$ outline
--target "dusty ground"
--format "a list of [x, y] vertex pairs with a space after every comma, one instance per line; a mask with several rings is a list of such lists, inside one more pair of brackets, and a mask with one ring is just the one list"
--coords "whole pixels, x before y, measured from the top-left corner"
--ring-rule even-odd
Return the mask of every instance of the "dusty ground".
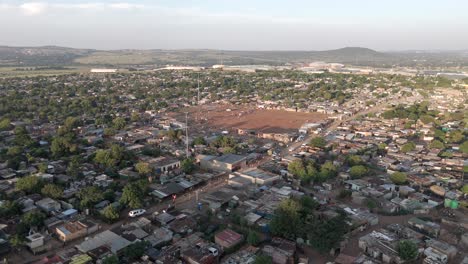
[[[209, 129], [228, 130], [233, 131], [239, 128], [267, 132], [287, 132], [296, 131], [302, 125], [307, 122], [317, 122], [326, 118], [326, 114], [316, 113], [304, 113], [279, 110], [271, 110], [257, 109], [253, 107], [236, 106], [228, 105], [206, 105], [198, 107], [194, 107], [180, 112], [189, 111], [190, 126], [198, 126], [205, 129]], [[179, 116], [180, 121], [185, 120], [185, 117]]]

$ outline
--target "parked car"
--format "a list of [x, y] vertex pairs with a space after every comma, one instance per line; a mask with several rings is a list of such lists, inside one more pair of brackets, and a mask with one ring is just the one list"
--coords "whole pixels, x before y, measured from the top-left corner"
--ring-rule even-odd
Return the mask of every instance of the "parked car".
[[145, 209], [135, 209], [137, 210], [133, 210], [129, 212], [129, 216], [131, 217], [135, 217], [143, 215], [146, 211]]

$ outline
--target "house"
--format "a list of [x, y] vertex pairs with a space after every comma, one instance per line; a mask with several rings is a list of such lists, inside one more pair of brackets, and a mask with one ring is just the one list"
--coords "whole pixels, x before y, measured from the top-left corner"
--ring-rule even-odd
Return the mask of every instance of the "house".
[[272, 239], [271, 244], [266, 245], [261, 249], [262, 253], [271, 257], [274, 264], [294, 264], [294, 262], [296, 251], [296, 246], [295, 242], [280, 238], [276, 237]]
[[243, 240], [243, 235], [239, 234], [236, 232], [230, 229], [225, 229], [215, 235], [215, 243], [226, 249], [232, 248], [240, 244]]
[[246, 157], [244, 156], [233, 154], [228, 154], [220, 156], [200, 155], [197, 156], [197, 160], [199, 163], [202, 169], [211, 170], [231, 172], [246, 167]]
[[77, 249], [81, 252], [86, 253], [99, 247], [104, 246], [109, 247], [112, 253], [115, 254], [121, 253], [124, 248], [131, 244], [131, 242], [109, 230], [100, 233], [76, 246]]
[[87, 220], [83, 220], [81, 221], [69, 222], [57, 227], [56, 226], [55, 232], [60, 240], [63, 242], [66, 242], [83, 237], [95, 232], [98, 230], [98, 225], [93, 222]]
[[150, 158], [146, 158], [146, 156], [143, 156], [143, 161], [147, 162], [154, 171], [156, 173], [166, 173], [178, 168], [180, 168], [180, 162], [178, 159], [171, 157], [164, 157]]
[[359, 179], [355, 179], [357, 180], [349, 180], [345, 181], [345, 183], [351, 190], [356, 191], [360, 191], [368, 186], [368, 183], [366, 181]]
[[374, 259], [381, 261], [384, 263], [402, 263], [398, 256], [397, 247], [399, 239], [396, 235], [384, 229], [380, 229], [380, 230], [372, 232], [359, 238], [358, 244], [360, 249], [364, 251], [364, 253], [368, 255]]
[[49, 213], [53, 211], [57, 211], [56, 212], [61, 210], [61, 204], [58, 202], [50, 198], [45, 198], [41, 200], [40, 200], [35, 203], [37, 207], [38, 207], [47, 213]]
[[44, 241], [45, 237], [42, 234], [38, 233], [31, 233], [26, 237], [26, 241], [25, 245], [35, 254], [39, 252], [42, 252], [46, 250], [46, 247]]
[[440, 233], [441, 228], [439, 224], [426, 220], [417, 217], [413, 217], [408, 220], [408, 224], [413, 228], [421, 232], [433, 237], [437, 237]]
[[271, 185], [280, 180], [282, 176], [273, 173], [258, 169], [254, 168], [246, 171], [241, 172], [237, 172], [232, 176], [238, 176], [249, 181], [250, 183], [258, 185]]

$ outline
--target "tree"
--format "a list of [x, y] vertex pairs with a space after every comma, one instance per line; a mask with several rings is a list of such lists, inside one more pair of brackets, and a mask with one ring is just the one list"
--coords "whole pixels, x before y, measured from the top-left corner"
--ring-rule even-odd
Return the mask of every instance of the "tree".
[[125, 151], [125, 149], [121, 146], [115, 144], [110, 147], [111, 148], [106, 150], [102, 149], [96, 151], [96, 154], [94, 159], [97, 163], [102, 165], [107, 168], [112, 169], [113, 169], [121, 162], [124, 157]]
[[107, 205], [109, 206], [105, 207], [102, 213], [102, 215], [107, 221], [112, 223], [113, 222], [119, 219], [120, 216], [119, 213], [116, 208], [112, 205]]
[[48, 169], [48, 165], [45, 163], [40, 163], [38, 166], [38, 171], [41, 173], [46, 173]]
[[310, 140], [309, 145], [309, 146], [319, 148], [323, 148], [325, 147], [327, 143], [324, 137], [322, 137], [318, 136], [320, 137], [316, 137]]
[[9, 241], [12, 247], [18, 249], [18, 251], [20, 247], [24, 245], [26, 241], [25, 237], [20, 234], [17, 233], [15, 234], [9, 238]]
[[144, 180], [136, 182], [127, 185], [124, 187], [121, 199], [120, 200], [121, 203], [126, 205], [133, 209], [140, 208], [142, 207], [143, 203], [143, 199], [146, 194], [147, 190], [147, 184]]
[[390, 179], [394, 184], [401, 185], [407, 182], [407, 174], [402, 172], [394, 172], [390, 177]]
[[192, 143], [194, 145], [206, 145], [206, 142], [204, 138], [202, 137], [198, 137], [194, 138], [194, 139]]
[[56, 199], [62, 197], [63, 193], [63, 188], [57, 185], [53, 184], [47, 184], [41, 189], [41, 193], [46, 196], [51, 198]]
[[99, 202], [103, 200], [103, 193], [98, 187], [94, 186], [89, 186], [80, 190], [80, 191], [77, 195], [77, 196], [80, 200], [80, 204], [81, 208], [89, 208]]
[[144, 253], [149, 244], [149, 242], [145, 241], [141, 241], [131, 244], [124, 249], [124, 256], [131, 260], [135, 260], [141, 257]]
[[24, 214], [23, 215], [21, 219], [22, 223], [23, 223], [28, 227], [38, 227], [42, 226], [44, 221], [46, 217], [43, 213], [35, 211], [31, 211]]
[[288, 166], [288, 171], [295, 176], [299, 178], [305, 177], [306, 175], [307, 174], [303, 163], [302, 160], [295, 160], [291, 162], [290, 162]]
[[247, 242], [248, 244], [253, 246], [257, 246], [260, 241], [260, 239], [257, 233], [258, 232], [253, 231], [249, 231], [247, 238]]
[[320, 175], [319, 175], [321, 179], [320, 181], [324, 181], [329, 178], [334, 177], [337, 175], [337, 169], [335, 165], [330, 161], [326, 161], [325, 163], [321, 165], [320, 170]]
[[195, 165], [193, 159], [187, 158], [188, 159], [184, 159], [181, 163], [181, 166], [182, 170], [186, 173], [191, 173], [195, 169]]
[[113, 119], [112, 123], [114, 128], [117, 130], [121, 130], [121, 129], [125, 128], [126, 124], [126, 123], [125, 119], [121, 117], [116, 117], [118, 118]]
[[352, 192], [353, 191], [344, 189], [342, 190], [341, 190], [337, 197], [338, 199], [343, 200], [351, 197], [352, 196]]
[[399, 257], [405, 261], [415, 260], [417, 258], [418, 254], [418, 249], [417, 245], [413, 242], [409, 240], [403, 240], [398, 243], [397, 249]]
[[301, 209], [301, 205], [296, 201], [292, 199], [286, 199], [281, 202], [276, 210], [273, 218], [270, 223], [271, 231], [274, 235], [278, 235], [286, 238], [295, 240], [300, 231], [298, 227], [301, 226], [301, 221], [299, 213]]
[[461, 189], [461, 190], [464, 194], [468, 194], [468, 184], [465, 184]]
[[149, 174], [153, 171], [152, 170], [149, 164], [144, 162], [138, 162], [135, 166], [135, 168], [139, 174], [144, 176]]
[[405, 153], [412, 151], [416, 148], [416, 147], [415, 143], [411, 142], [409, 142], [405, 144], [401, 147], [401, 151]]
[[267, 255], [266, 255], [261, 254], [256, 256], [254, 261], [253, 264], [272, 264], [273, 262], [272, 257]]
[[20, 191], [24, 191], [28, 193], [36, 193], [40, 191], [43, 185], [42, 181], [39, 177], [35, 176], [27, 176], [19, 179], [18, 180], [16, 184], [16, 189]]
[[337, 247], [339, 243], [343, 240], [344, 235], [348, 232], [348, 227], [346, 214], [343, 212], [339, 212], [340, 214], [330, 219], [324, 221], [314, 217], [310, 224], [307, 227], [307, 234], [312, 246], [320, 252], [323, 253], [330, 251], [330, 249]]
[[431, 142], [430, 147], [430, 148], [435, 149], [441, 149], [445, 148], [444, 143], [438, 140], [435, 140]]
[[23, 205], [15, 201], [14, 201], [7, 200], [3, 202], [0, 207], [0, 217], [3, 218], [8, 218], [13, 216], [20, 215], [22, 211], [21, 212]]
[[464, 141], [460, 146], [460, 151], [465, 154], [468, 154], [468, 140]]
[[367, 167], [362, 165], [358, 165], [351, 167], [350, 172], [350, 174], [351, 178], [355, 179], [360, 178], [368, 174], [368, 170], [369, 171]]
[[358, 155], [350, 155], [345, 158], [346, 162], [349, 166], [353, 166], [360, 165], [364, 164], [364, 162], [360, 156]]
[[116, 255], [112, 255], [107, 257], [103, 260], [102, 264], [118, 264], [120, 263], [119, 259]]
[[449, 137], [451, 142], [454, 143], [458, 143], [465, 139], [465, 136], [464, 136], [462, 131], [456, 130], [454, 130], [450, 132]]
[[3, 118], [2, 120], [1, 118], [0, 125], [0, 131], [7, 130], [11, 128], [11, 120], [8, 118]]

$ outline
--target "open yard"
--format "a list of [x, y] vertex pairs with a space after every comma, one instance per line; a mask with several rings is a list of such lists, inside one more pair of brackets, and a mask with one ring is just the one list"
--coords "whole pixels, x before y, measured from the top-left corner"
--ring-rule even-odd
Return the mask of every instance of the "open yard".
[[[206, 106], [193, 107], [187, 110], [190, 114], [190, 123], [189, 127], [200, 127], [205, 129], [226, 130], [233, 131], [237, 129], [251, 129], [256, 131], [271, 132], [289, 132], [296, 131], [303, 124], [307, 122], [317, 122], [326, 118], [326, 114], [314, 113], [309, 113], [293, 112], [281, 110], [272, 110], [258, 109], [251, 107], [243, 107], [228, 105], [204, 105]], [[180, 115], [177, 119], [181, 121], [185, 118]]]

